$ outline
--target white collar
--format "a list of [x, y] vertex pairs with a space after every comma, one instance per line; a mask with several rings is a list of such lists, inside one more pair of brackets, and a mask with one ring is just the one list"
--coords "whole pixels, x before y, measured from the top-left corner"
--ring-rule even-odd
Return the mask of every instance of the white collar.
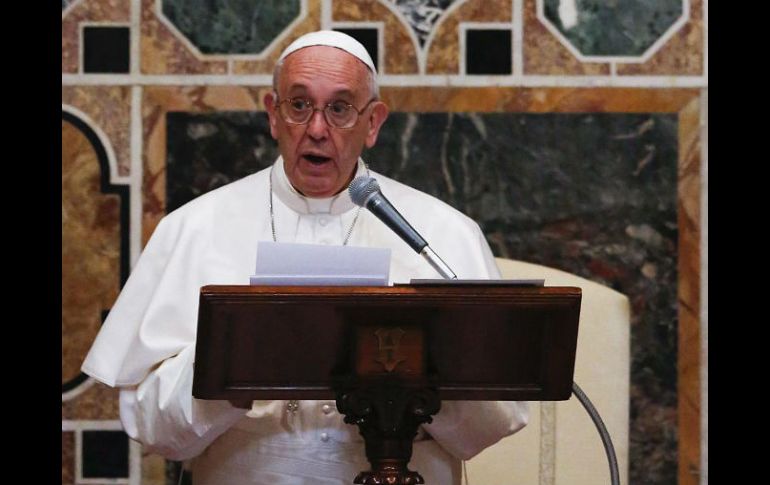
[[[326, 198], [313, 198], [302, 195], [291, 185], [285, 172], [283, 159], [280, 155], [274, 164], [270, 175], [274, 194], [288, 207], [301, 214], [313, 214], [324, 213], [334, 215], [339, 215], [356, 207], [350, 197], [348, 190], [344, 190], [332, 197]], [[367, 170], [365, 163], [359, 157], [355, 177], [365, 174]]]

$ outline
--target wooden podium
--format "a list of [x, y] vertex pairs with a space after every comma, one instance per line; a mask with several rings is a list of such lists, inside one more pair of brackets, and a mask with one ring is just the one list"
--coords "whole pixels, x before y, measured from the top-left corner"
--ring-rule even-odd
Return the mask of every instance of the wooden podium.
[[432, 285], [381, 287], [239, 286], [208, 286], [201, 288], [193, 388], [194, 398], [226, 400], [335, 400], [347, 423], [358, 425], [372, 469], [358, 474], [354, 484], [424, 484], [420, 474], [407, 468], [418, 427], [439, 412], [441, 400], [498, 400], [535, 401], [566, 400], [571, 396], [581, 296], [579, 287], [527, 287], [492, 284], [440, 284]]

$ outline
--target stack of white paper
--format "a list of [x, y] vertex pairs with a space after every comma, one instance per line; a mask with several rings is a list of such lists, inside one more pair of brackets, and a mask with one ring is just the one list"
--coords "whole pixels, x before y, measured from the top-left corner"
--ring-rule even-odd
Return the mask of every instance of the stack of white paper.
[[258, 242], [256, 273], [250, 278], [251, 285], [317, 285], [340, 286], [387, 286], [389, 278], [390, 249], [346, 246], [336, 246], [264, 242]]

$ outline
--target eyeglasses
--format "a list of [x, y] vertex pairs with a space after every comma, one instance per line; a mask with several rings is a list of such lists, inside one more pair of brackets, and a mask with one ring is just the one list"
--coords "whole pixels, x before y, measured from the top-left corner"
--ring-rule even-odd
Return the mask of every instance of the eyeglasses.
[[312, 102], [304, 98], [296, 97], [282, 100], [277, 103], [278, 107], [278, 111], [284, 121], [290, 124], [300, 125], [308, 123], [316, 111], [322, 111], [324, 115], [326, 122], [331, 126], [342, 129], [352, 128], [357, 122], [359, 117], [376, 98], [372, 98], [361, 110], [357, 110], [354, 106], [349, 103], [340, 100], [327, 104], [322, 108], [315, 108]]

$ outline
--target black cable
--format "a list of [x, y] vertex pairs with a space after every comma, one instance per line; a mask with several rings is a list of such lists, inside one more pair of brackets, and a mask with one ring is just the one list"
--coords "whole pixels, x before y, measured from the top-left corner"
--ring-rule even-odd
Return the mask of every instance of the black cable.
[[178, 480], [177, 485], [182, 485], [184, 476], [184, 462], [182, 461], [183, 462], [179, 462], [179, 467], [178, 472], [179, 470], [179, 476]]
[[584, 407], [588, 413], [598, 430], [607, 455], [610, 471], [611, 485], [620, 485], [617, 459], [613, 445], [609, 434], [602, 420], [594, 406], [579, 386], [573, 380], [573, 393]]

